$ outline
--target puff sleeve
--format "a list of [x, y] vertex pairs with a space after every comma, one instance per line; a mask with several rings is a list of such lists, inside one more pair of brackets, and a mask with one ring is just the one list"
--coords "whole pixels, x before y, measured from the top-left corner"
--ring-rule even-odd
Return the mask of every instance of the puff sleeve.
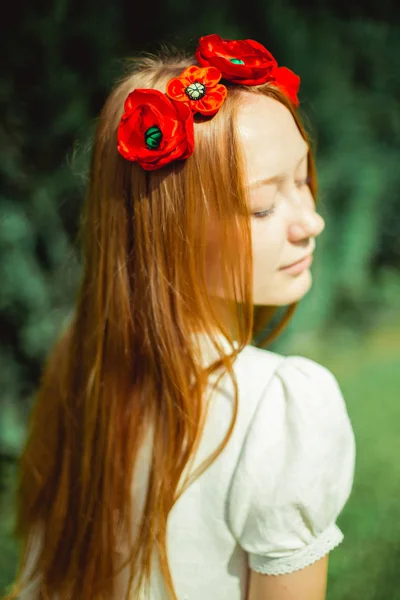
[[231, 531], [239, 544], [248, 554], [249, 568], [259, 572], [272, 575], [286, 574], [306, 567], [324, 556], [344, 539], [344, 535], [336, 524], [336, 520], [347, 501], [352, 490], [356, 451], [354, 434], [342, 393], [335, 377], [327, 368], [312, 360], [301, 356], [288, 356], [280, 363], [261, 397], [248, 429], [233, 476], [228, 499], [228, 520]]

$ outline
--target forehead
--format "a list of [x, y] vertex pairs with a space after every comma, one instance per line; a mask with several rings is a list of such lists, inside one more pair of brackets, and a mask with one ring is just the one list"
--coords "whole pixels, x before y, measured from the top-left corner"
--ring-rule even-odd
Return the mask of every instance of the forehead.
[[294, 169], [307, 148], [307, 144], [301, 134], [291, 113], [283, 104], [272, 98], [260, 95], [248, 94], [247, 100], [239, 107], [237, 124], [239, 137], [244, 153], [249, 178], [271, 177], [289, 172]]

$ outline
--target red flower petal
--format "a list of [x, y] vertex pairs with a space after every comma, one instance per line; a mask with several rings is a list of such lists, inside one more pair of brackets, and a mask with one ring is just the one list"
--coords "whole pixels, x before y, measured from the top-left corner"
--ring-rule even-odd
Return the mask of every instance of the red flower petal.
[[286, 67], [279, 67], [274, 70], [272, 76], [272, 80], [288, 97], [295, 106], [298, 106], [299, 102], [297, 95], [300, 85], [300, 77], [292, 71]]
[[183, 72], [179, 75], [179, 78], [185, 80], [189, 83], [192, 83], [194, 80], [196, 75], [200, 69], [198, 66], [194, 65], [190, 65], [189, 67], [185, 68]]
[[189, 100], [185, 92], [187, 85], [183, 82], [181, 77], [175, 77], [168, 82], [166, 90], [166, 94], [171, 98], [178, 100], [185, 101]]
[[240, 83], [246, 85], [256, 85], [264, 83], [267, 81], [271, 72], [277, 65], [275, 58], [272, 55], [263, 45], [253, 40], [225, 40], [216, 34], [212, 34], [200, 38], [198, 47], [196, 51], [196, 58], [199, 64], [203, 66], [216, 66], [221, 72], [223, 77], [235, 83]]
[[[207, 86], [213, 86], [217, 84], [220, 80], [222, 75], [220, 71], [214, 67], [210, 67], [202, 68], [195, 65], [191, 65], [184, 70], [179, 77], [174, 78], [170, 81], [180, 80], [185, 88], [186, 87], [191, 84], [196, 82], [200, 82]], [[169, 81], [167, 87], [169, 87], [170, 83]]]
[[198, 68], [196, 73], [193, 74], [195, 79], [203, 83], [208, 87], [213, 87], [217, 85], [221, 78], [222, 74], [217, 68], [213, 67], [206, 67], [204, 68]]
[[176, 112], [179, 117], [184, 129], [185, 135], [185, 142], [186, 148], [181, 158], [186, 158], [190, 156], [193, 152], [194, 148], [194, 127], [193, 114], [189, 107], [185, 104], [177, 102], [175, 102], [174, 105]]
[[197, 112], [198, 112], [206, 116], [211, 116], [217, 113], [223, 103], [227, 95], [227, 88], [222, 85], [217, 85], [211, 92], [206, 94], [201, 100], [197, 101], [196, 106]]
[[145, 88], [138, 88], [129, 94], [125, 102], [124, 107], [124, 112], [131, 112], [140, 105], [146, 105], [163, 110], [167, 110], [171, 114], [171, 109], [170, 105], [165, 103], [165, 95], [158, 90]]

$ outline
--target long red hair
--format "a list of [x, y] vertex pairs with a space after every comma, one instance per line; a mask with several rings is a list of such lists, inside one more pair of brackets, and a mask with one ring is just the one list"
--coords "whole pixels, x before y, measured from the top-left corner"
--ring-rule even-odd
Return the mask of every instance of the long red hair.
[[[117, 83], [106, 102], [98, 120], [80, 234], [83, 248], [83, 276], [72, 318], [52, 350], [46, 363], [29, 422], [27, 440], [19, 462], [15, 533], [22, 543], [19, 567], [14, 587], [5, 600], [15, 600], [29, 576], [40, 575], [40, 599], [100, 600], [113, 597], [119, 545], [125, 540], [130, 551], [123, 566], [129, 564], [133, 598], [149, 579], [152, 552], [156, 550], [170, 597], [177, 600], [167, 561], [166, 532], [168, 515], [182, 491], [214, 461], [228, 442], [235, 423], [238, 398], [233, 363], [237, 354], [271, 323], [278, 306], [253, 306], [251, 229], [245, 187], [245, 173], [235, 124], [237, 111], [245, 93], [262, 94], [275, 98], [290, 110], [304, 139], [308, 139], [297, 112], [279, 90], [268, 85], [249, 87], [228, 84], [228, 97], [215, 117], [195, 123], [195, 153], [188, 159], [151, 173], [122, 158], [116, 150], [116, 132], [126, 96], [136, 87], [152, 87], [164, 92], [167, 81], [195, 62], [193, 57], [177, 56], [143, 58], [134, 62], [132, 71]], [[229, 374], [235, 386], [235, 406], [231, 427], [217, 450], [187, 479], [181, 481], [183, 472], [197, 450], [205, 419], [203, 395], [211, 373]], [[154, 434], [146, 499], [142, 515], [137, 515], [131, 489], [140, 449], [151, 425]], [[226, 299], [222, 301], [208, 290], [206, 272], [208, 235], [211, 219], [218, 230], [218, 253]], [[220, 358], [204, 369], [198, 360], [200, 349], [192, 332], [208, 332]], [[265, 346], [283, 330], [298, 304], [294, 302], [260, 346]], [[214, 333], [222, 333], [232, 344], [231, 354], [225, 352]], [[309, 154], [309, 173], [315, 199], [314, 162]], [[124, 540], [133, 529], [133, 518], [139, 522], [136, 538]]]

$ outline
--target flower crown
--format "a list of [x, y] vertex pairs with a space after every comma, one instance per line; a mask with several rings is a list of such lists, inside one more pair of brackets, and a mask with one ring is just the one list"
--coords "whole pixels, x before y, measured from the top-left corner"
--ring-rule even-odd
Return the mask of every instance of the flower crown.
[[165, 94], [155, 89], [147, 88], [137, 88], [129, 94], [124, 103], [124, 112], [118, 127], [118, 151], [127, 160], [138, 163], [142, 168], [148, 171], [159, 169], [173, 161], [187, 159], [194, 151], [194, 115], [198, 113], [209, 118], [216, 114], [226, 98], [228, 90], [220, 81], [221, 79], [237, 84], [252, 86], [269, 82], [280, 89], [296, 107], [299, 103], [297, 95], [301, 79], [292, 71], [285, 67], [278, 67], [277, 61], [264, 46], [253, 40], [225, 40], [216, 34], [200, 37], [195, 54], [198, 65], [190, 65], [177, 77], [172, 78], [167, 84]]

